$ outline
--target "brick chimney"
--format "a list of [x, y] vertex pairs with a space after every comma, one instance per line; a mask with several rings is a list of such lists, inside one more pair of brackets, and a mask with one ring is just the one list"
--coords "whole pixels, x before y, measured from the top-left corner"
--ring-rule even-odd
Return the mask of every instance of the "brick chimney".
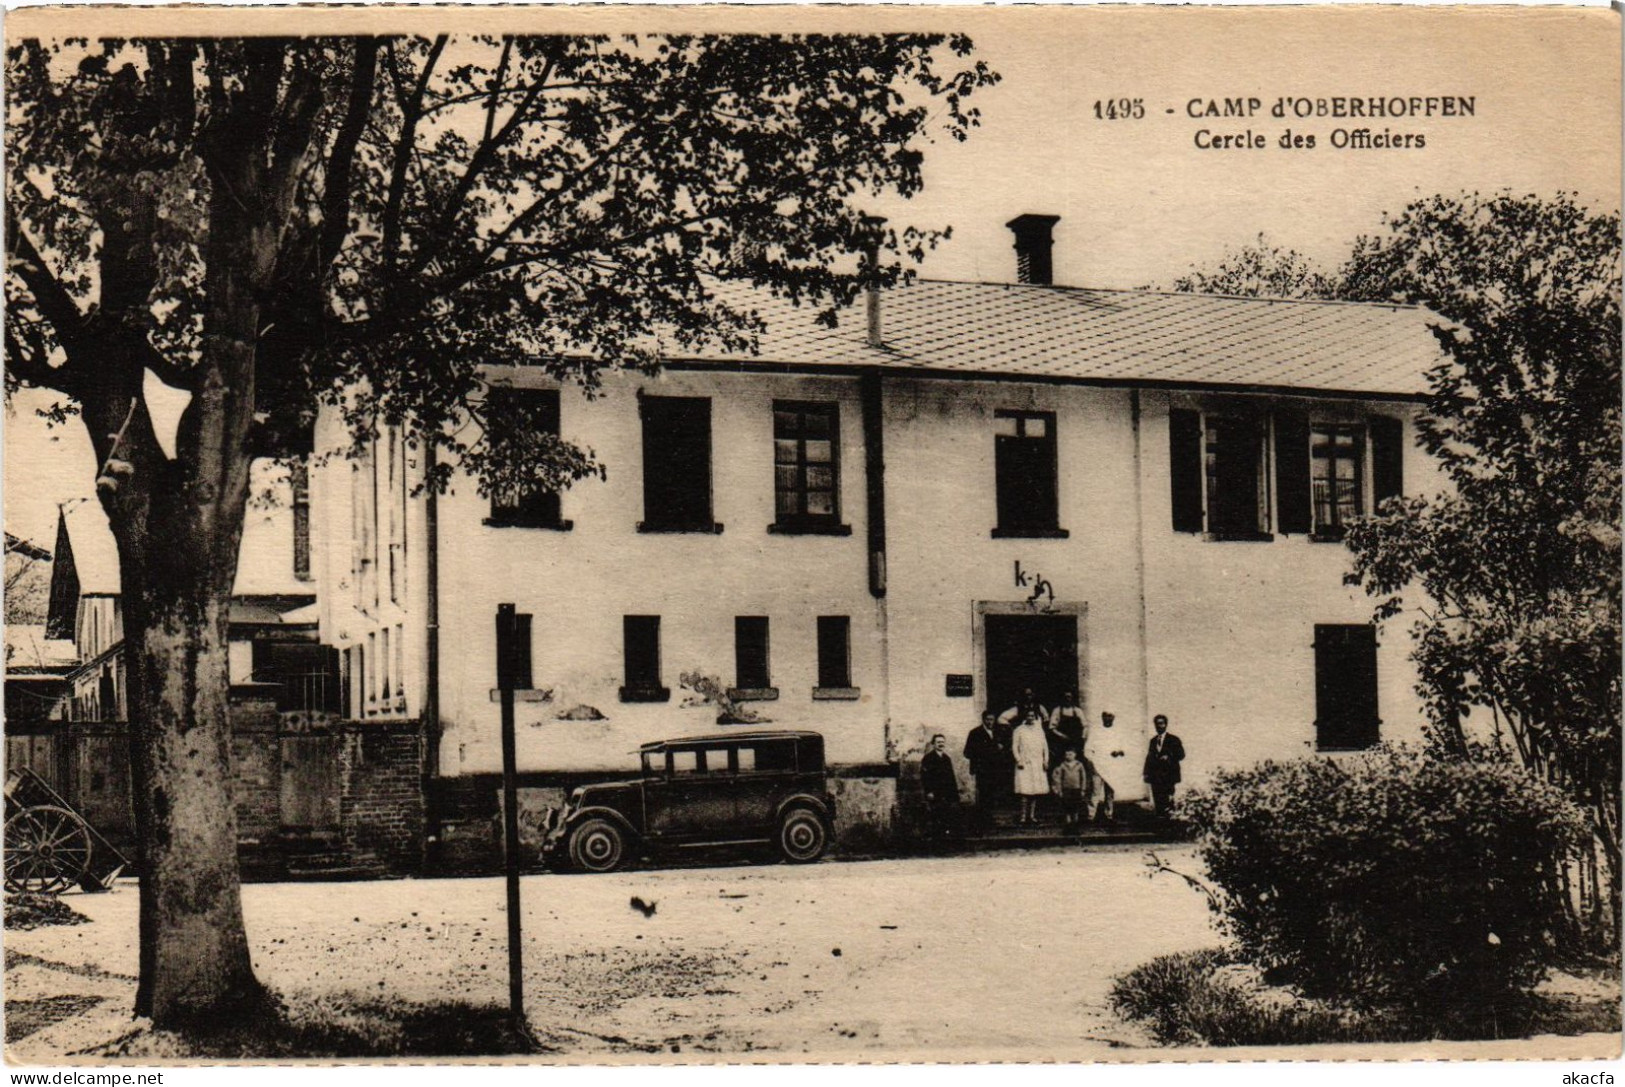
[[1022, 284], [1049, 285], [1053, 283], [1052, 252], [1052, 229], [1060, 216], [1027, 213], [1010, 220], [1006, 225], [1015, 235], [1014, 247], [1017, 254], [1017, 281]]

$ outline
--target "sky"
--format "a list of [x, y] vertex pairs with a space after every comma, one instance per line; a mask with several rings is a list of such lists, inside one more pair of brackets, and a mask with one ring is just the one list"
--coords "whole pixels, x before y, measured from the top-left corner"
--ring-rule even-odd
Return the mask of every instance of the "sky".
[[[875, 206], [896, 225], [952, 226], [953, 238], [928, 257], [920, 273], [935, 278], [1007, 281], [1015, 277], [1008, 220], [1022, 213], [1055, 214], [1055, 282], [1096, 287], [1166, 285], [1193, 266], [1207, 266], [1261, 234], [1331, 268], [1347, 256], [1352, 241], [1416, 198], [1438, 192], [1573, 192], [1593, 207], [1618, 210], [1620, 185], [1619, 17], [1605, 9], [1025, 8], [815, 10], [731, 13], [676, 9], [648, 12], [482, 10], [481, 30], [530, 29], [565, 29], [580, 21], [637, 18], [637, 29], [746, 17], [769, 29], [965, 29], [1003, 82], [972, 97], [983, 121], [967, 143], [943, 140], [926, 149], [926, 189], [914, 199]], [[96, 466], [77, 421], [49, 432], [32, 412], [48, 400], [23, 395], [5, 414], [4, 520], [7, 530], [49, 544], [57, 503], [90, 493]], [[1351, 120], [1269, 116], [1277, 99], [1470, 97], [1474, 115]], [[1336, 129], [1423, 136], [1425, 148], [1339, 149], [1330, 146]], [[197, 14], [139, 8], [97, 13], [99, 33], [120, 33], [108, 19], [139, 20], [155, 34], [163, 17], [183, 18], [195, 33]], [[1251, 117], [1191, 117], [1211, 100], [1257, 99], [1261, 106]], [[1097, 118], [1096, 102], [1139, 100], [1143, 117]], [[1201, 139], [1264, 140], [1263, 149], [1197, 147]], [[1281, 149], [1277, 142], [1287, 131], [1316, 138], [1315, 149]], [[293, 15], [308, 32], [313, 12]]]

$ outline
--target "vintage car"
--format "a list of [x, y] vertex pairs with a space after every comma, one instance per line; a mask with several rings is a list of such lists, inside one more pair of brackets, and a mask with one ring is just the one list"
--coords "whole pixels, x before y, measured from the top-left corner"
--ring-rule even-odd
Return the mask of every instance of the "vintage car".
[[825, 773], [823, 736], [807, 731], [742, 731], [659, 741], [639, 748], [643, 775], [635, 779], [585, 785], [571, 791], [564, 806], [546, 813], [542, 856], [550, 865], [591, 872], [610, 872], [644, 852], [673, 848], [771, 844], [790, 863], [810, 863], [823, 855], [833, 830], [834, 805]]

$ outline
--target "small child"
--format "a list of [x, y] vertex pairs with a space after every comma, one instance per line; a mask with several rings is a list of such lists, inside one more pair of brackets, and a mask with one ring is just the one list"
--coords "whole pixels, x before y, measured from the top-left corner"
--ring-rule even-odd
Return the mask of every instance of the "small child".
[[1053, 791], [1059, 796], [1063, 815], [1063, 827], [1081, 828], [1082, 815], [1086, 802], [1088, 782], [1088, 773], [1075, 748], [1067, 748], [1060, 763], [1056, 765], [1051, 775]]

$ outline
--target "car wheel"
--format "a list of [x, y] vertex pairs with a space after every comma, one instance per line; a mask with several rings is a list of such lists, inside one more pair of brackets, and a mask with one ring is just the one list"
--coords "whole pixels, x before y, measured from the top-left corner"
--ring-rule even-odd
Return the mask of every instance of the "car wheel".
[[780, 854], [790, 863], [809, 863], [818, 859], [825, 852], [828, 842], [828, 830], [822, 818], [815, 812], [806, 808], [795, 808], [785, 813], [780, 819], [777, 843]]
[[614, 823], [603, 819], [592, 819], [584, 822], [570, 834], [569, 853], [572, 865], [579, 870], [590, 872], [609, 872], [621, 867], [626, 858], [627, 844], [625, 832]]

